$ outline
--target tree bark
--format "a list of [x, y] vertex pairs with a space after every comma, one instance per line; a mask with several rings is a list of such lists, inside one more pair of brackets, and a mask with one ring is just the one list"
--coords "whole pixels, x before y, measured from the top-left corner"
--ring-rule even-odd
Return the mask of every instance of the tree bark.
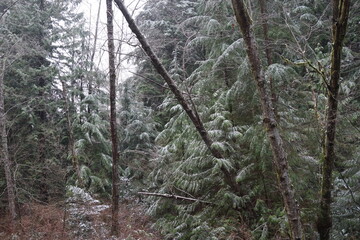
[[2, 62], [2, 68], [0, 74], [0, 124], [1, 138], [0, 155], [1, 159], [4, 164], [4, 169], [7, 186], [7, 192], [9, 211], [11, 218], [12, 224], [14, 227], [15, 220], [17, 217], [16, 201], [15, 190], [15, 185], [11, 169], [11, 162], [9, 158], [8, 149], [8, 144], [6, 126], [6, 118], [4, 106], [4, 81], [3, 83], [4, 78], [5, 66], [6, 64], [4, 59], [0, 62]]
[[[179, 102], [200, 135], [203, 141], [213, 156], [220, 159], [223, 158], [221, 152], [217, 150], [212, 147], [213, 142], [204, 126], [204, 125], [196, 110], [192, 108], [190, 103], [186, 100], [184, 96], [177, 86], [175, 82], [161, 63], [159, 59], [153, 51], [143, 35], [138, 28], [135, 22], [129, 13], [121, 0], [114, 0], [117, 6], [120, 10], [128, 23], [129, 27], [136, 36], [142, 47], [145, 52], [150, 59], [153, 65], [156, 70], [166, 82], [169, 88], [173, 93], [178, 101]], [[223, 166], [220, 168], [224, 175], [224, 180], [229, 187], [235, 192], [240, 193], [240, 189], [239, 185], [235, 181], [236, 176], [235, 172], [226, 168]]]
[[320, 237], [321, 240], [326, 240], [330, 239], [330, 233], [332, 226], [331, 207], [332, 197], [331, 195], [333, 179], [332, 181], [332, 175], [335, 159], [335, 139], [337, 115], [338, 99], [338, 95], [340, 84], [341, 52], [342, 52], [343, 43], [346, 32], [348, 18], [350, 6], [350, 0], [333, 0], [333, 12], [332, 35], [332, 44], [330, 81], [328, 85], [327, 115], [326, 124], [324, 156], [322, 167], [321, 195], [320, 208], [318, 213], [317, 226]]
[[278, 184], [284, 203], [289, 223], [291, 235], [291, 239], [299, 240], [303, 238], [302, 227], [300, 219], [299, 208], [294, 196], [294, 192], [289, 175], [287, 155], [284, 148], [282, 138], [279, 132], [270, 93], [269, 87], [266, 83], [264, 74], [259, 56], [257, 43], [252, 28], [252, 22], [248, 14], [248, 12], [243, 1], [241, 0], [232, 0], [232, 4], [234, 9], [236, 19], [240, 27], [245, 42], [247, 55], [249, 60], [251, 69], [254, 79], [256, 82], [261, 102], [263, 114], [263, 121], [265, 125], [268, 137], [269, 138], [274, 160], [273, 162], [275, 167], [278, 179]]
[[119, 187], [120, 183], [118, 171], [118, 160], [119, 156], [118, 151], [117, 137], [116, 116], [116, 79], [115, 56], [114, 38], [113, 31], [113, 19], [112, 0], [106, 0], [107, 12], [107, 26], [108, 38], [109, 64], [110, 92], [110, 123], [111, 129], [112, 151], [112, 157], [113, 161], [112, 170], [112, 218], [111, 235], [118, 236], [119, 234], [118, 228], [119, 198]]

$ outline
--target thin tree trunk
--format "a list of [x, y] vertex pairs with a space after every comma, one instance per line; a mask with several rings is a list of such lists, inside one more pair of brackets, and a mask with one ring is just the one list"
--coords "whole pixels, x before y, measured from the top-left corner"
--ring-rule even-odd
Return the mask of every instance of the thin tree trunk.
[[83, 182], [81, 177], [79, 160], [78, 159], [75, 149], [75, 142], [73, 128], [71, 118], [71, 111], [69, 102], [68, 95], [67, 87], [65, 81], [61, 81], [63, 88], [63, 96], [65, 103], [65, 108], [67, 120], [67, 124], [69, 137], [68, 150], [71, 157], [73, 167], [75, 171], [77, 176], [78, 184], [81, 187], [83, 187]]
[[[267, 61], [267, 65], [269, 66], [273, 63], [272, 58], [272, 53], [270, 45], [271, 41], [268, 34], [269, 30], [268, 21], [267, 0], [259, 0], [260, 9], [261, 15], [261, 23], [263, 31], [264, 38], [265, 52], [266, 57]], [[269, 84], [271, 95], [272, 100], [275, 114], [276, 114], [276, 99], [277, 99], [274, 87], [273, 79], [270, 76], [269, 80]]]
[[[102, 0], [99, 1], [97, 16], [96, 20], [95, 29], [94, 39], [93, 48], [92, 50], [90, 62], [91, 62], [90, 69], [90, 73], [93, 69], [93, 64], [96, 51], [97, 47], [98, 31], [99, 22], [100, 18], [101, 6]], [[89, 94], [92, 94], [91, 84], [90, 86], [89, 84]]]
[[119, 198], [119, 185], [120, 183], [118, 173], [118, 158], [119, 158], [117, 142], [116, 114], [116, 77], [115, 56], [115, 52], [113, 30], [113, 19], [112, 0], [106, 0], [107, 10], [107, 23], [108, 39], [109, 61], [110, 90], [110, 121], [111, 129], [112, 151], [113, 164], [112, 167], [112, 218], [111, 235], [118, 236], [119, 233], [118, 228]]
[[333, 0], [332, 45], [330, 78], [330, 82], [328, 85], [328, 91], [327, 112], [326, 127], [324, 153], [322, 169], [321, 198], [320, 203], [320, 207], [318, 215], [317, 226], [320, 237], [321, 240], [326, 240], [330, 239], [330, 232], [332, 227], [331, 206], [332, 198], [331, 194], [332, 188], [332, 175], [335, 159], [335, 141], [336, 123], [337, 117], [338, 95], [340, 83], [341, 54], [343, 45], [343, 41], [346, 33], [347, 24], [350, 6], [350, 0]]
[[[135, 34], [143, 49], [150, 59], [156, 71], [160, 74], [167, 84], [169, 88], [173, 93], [180, 104], [194, 125], [196, 129], [200, 135], [203, 141], [211, 153], [215, 158], [223, 158], [221, 152], [212, 147], [213, 142], [204, 126], [204, 125], [198, 114], [196, 110], [192, 108], [190, 103], [186, 100], [184, 96], [177, 86], [175, 82], [171, 77], [162, 64], [147, 42], [145, 38], [138, 28], [136, 24], [129, 13], [121, 0], [114, 0], [120, 10], [123, 14], [131, 30]], [[240, 193], [240, 188], [235, 179], [236, 175], [234, 171], [228, 169], [223, 166], [220, 168], [224, 175], [224, 180], [228, 186], [230, 186], [234, 192]]]
[[8, 150], [8, 146], [6, 126], [6, 119], [4, 105], [4, 84], [3, 80], [4, 80], [5, 65], [5, 61], [3, 58], [2, 68], [0, 74], [0, 124], [1, 138], [0, 155], [1, 159], [4, 164], [4, 169], [7, 186], [7, 190], [9, 210], [11, 217], [13, 227], [14, 225], [16, 217], [17, 219], [16, 202], [15, 189], [15, 185], [11, 169], [11, 162], [9, 158]]
[[264, 73], [262, 68], [257, 45], [254, 34], [252, 30], [252, 23], [244, 3], [242, 0], [232, 0], [232, 4], [234, 9], [236, 19], [240, 27], [241, 32], [242, 32], [251, 69], [255, 81], [256, 81], [262, 107], [264, 122], [269, 139], [274, 159], [273, 161], [277, 174], [278, 180], [278, 184], [284, 203], [288, 219], [292, 239], [299, 240], [303, 238], [302, 227], [300, 219], [299, 208], [295, 198], [288, 169], [288, 162], [287, 155], [284, 148], [282, 138], [279, 132], [270, 93], [269, 87], [266, 83]]
[[[90, 73], [92, 72], [94, 64], [94, 59], [96, 51], [97, 45], [99, 24], [100, 18], [101, 6], [102, 0], [99, 1], [97, 16], [96, 20], [95, 29], [94, 40], [93, 47], [91, 55], [90, 64]], [[91, 95], [93, 94], [93, 80], [94, 76], [91, 75], [89, 78], [88, 85], [88, 94]], [[92, 105], [88, 104], [87, 110], [90, 115], [91, 112], [91, 106]]]
[[[38, 162], [41, 167], [41, 178], [39, 181], [40, 187], [39, 185], [41, 195], [40, 200], [44, 202], [49, 202], [49, 185], [47, 181], [48, 177], [47, 171], [45, 166], [46, 158], [46, 136], [43, 125], [45, 125], [47, 121], [47, 115], [45, 109], [45, 96], [46, 78], [42, 72], [38, 79], [37, 86], [39, 89], [38, 97], [40, 102], [36, 113], [40, 121], [39, 129], [37, 138], [38, 138], [37, 146], [38, 152]], [[45, 57], [41, 55], [37, 56], [39, 66], [35, 67], [39, 69], [44, 66], [45, 66], [47, 61]], [[40, 31], [38, 35], [38, 39], [37, 39], [39, 46], [44, 47], [44, 41], [45, 37], [43, 31]], [[38, 5], [39, 3], [39, 9], [43, 16], [45, 11], [45, 0], [39, 0]], [[45, 24], [43, 19], [41, 19], [41, 23]]]
[[265, 52], [266, 58], [267, 60], [267, 64], [270, 65], [272, 64], [272, 54], [270, 46], [269, 48], [270, 40], [268, 34], [268, 20], [267, 1], [265, 0], [259, 0], [260, 9], [261, 15], [261, 23], [263, 31], [264, 38]]

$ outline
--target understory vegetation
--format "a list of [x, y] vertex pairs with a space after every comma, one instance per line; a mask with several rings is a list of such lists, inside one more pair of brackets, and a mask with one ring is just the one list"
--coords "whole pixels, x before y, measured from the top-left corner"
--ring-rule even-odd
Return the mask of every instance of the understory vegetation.
[[[114, 26], [120, 35], [114, 38], [118, 80], [116, 85], [118, 168], [120, 202], [119, 239], [176, 239], [180, 240], [233, 239], [296, 239], [296, 224], [287, 199], [293, 197], [303, 239], [360, 239], [360, 2], [344, 0], [283, 1], [197, 0], [143, 0], [134, 21], [183, 97], [184, 104], [154, 67], [145, 49], [131, 33], [124, 37], [127, 25], [119, 15]], [[1, 120], [0, 221], [10, 228], [0, 228], [0, 238], [10, 233], [33, 239], [106, 239], [109, 235], [113, 164], [111, 138], [108, 69], [104, 70], [101, 50], [106, 44], [99, 46], [100, 37], [91, 30], [99, 19], [89, 22], [78, 9], [81, 0], [2, 0], [0, 4], [0, 113]], [[237, 13], [237, 6], [244, 6], [244, 13], [255, 48], [250, 50], [248, 38]], [[284, 155], [281, 164], [277, 163], [278, 152], [273, 145], [278, 132]], [[100, 213], [89, 216], [74, 216], [84, 205]], [[95, 222], [82, 232], [64, 232], [64, 229], [78, 229], [78, 223]], [[30, 224], [33, 213], [39, 214], [44, 228]], [[266, 116], [264, 103], [267, 94], [273, 118]], [[135, 70], [130, 73], [122, 69], [122, 65], [133, 65]], [[252, 53], [259, 56], [259, 65], [254, 67]], [[284, 180], [289, 186], [290, 197], [283, 190]], [[134, 46], [131, 52], [123, 52], [126, 44]], [[263, 85], [258, 80], [255, 69], [264, 78]], [[71, 216], [71, 204], [75, 204], [76, 212]], [[119, 4], [114, 4], [114, 11], [118, 13]], [[65, 217], [70, 225], [63, 225]], [[130, 77], [118, 79], [122, 74]], [[86, 203], [84, 196], [92, 200]]]

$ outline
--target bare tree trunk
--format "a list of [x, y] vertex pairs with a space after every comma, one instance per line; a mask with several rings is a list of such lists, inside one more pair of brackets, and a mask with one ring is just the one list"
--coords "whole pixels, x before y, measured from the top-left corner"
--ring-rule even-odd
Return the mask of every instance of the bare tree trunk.
[[113, 19], [112, 0], [106, 0], [107, 10], [107, 23], [108, 39], [109, 61], [110, 90], [110, 121], [111, 129], [112, 151], [113, 164], [112, 167], [112, 218], [111, 235], [118, 236], [119, 233], [118, 228], [119, 196], [119, 187], [118, 164], [119, 166], [118, 160], [119, 156], [118, 152], [117, 139], [116, 114], [116, 78], [115, 55], [115, 51], [113, 31]]
[[[92, 72], [94, 65], [94, 60], [97, 47], [98, 33], [100, 17], [101, 7], [102, 0], [99, 1], [99, 2], [97, 15], [95, 27], [95, 32], [94, 37], [93, 48], [91, 53], [90, 66], [90, 74], [92, 74]], [[93, 77], [95, 77], [91, 75], [89, 78], [88, 83], [88, 94], [91, 95], [93, 94]], [[91, 112], [91, 104], [89, 104], [87, 108], [88, 113], [90, 114]]]
[[302, 227], [300, 219], [299, 208], [296, 200], [295, 199], [294, 192], [289, 175], [287, 155], [284, 148], [282, 138], [280, 135], [271, 98], [269, 87], [266, 83], [264, 73], [262, 68], [257, 45], [254, 34], [252, 30], [252, 22], [248, 14], [248, 12], [243, 1], [241, 0], [232, 0], [232, 4], [234, 9], [236, 19], [240, 27], [244, 40], [248, 57], [253, 75], [255, 81], [256, 81], [258, 90], [261, 100], [264, 122], [266, 128], [273, 154], [274, 160], [273, 162], [277, 173], [278, 180], [278, 184], [284, 203], [290, 227], [291, 237], [293, 239], [299, 240], [303, 238]]
[[[99, 2], [97, 15], [95, 27], [94, 39], [93, 48], [91, 53], [91, 57], [90, 62], [91, 62], [90, 69], [90, 73], [93, 69], [93, 64], [96, 51], [97, 47], [98, 33], [98, 29], [100, 17], [101, 7], [102, 0], [99, 1]], [[92, 94], [91, 83], [89, 86], [88, 92], [89, 90], [89, 94]]]
[[17, 219], [16, 202], [15, 189], [15, 185], [11, 169], [11, 162], [9, 158], [8, 150], [8, 146], [6, 126], [6, 119], [4, 105], [4, 81], [3, 83], [4, 77], [5, 66], [6, 64], [4, 58], [2, 61], [2, 68], [0, 74], [0, 126], [1, 136], [0, 157], [4, 164], [4, 170], [6, 179], [9, 210], [11, 217], [13, 227], [14, 225], [16, 217]]
[[[169, 88], [173, 93], [180, 104], [194, 125], [196, 129], [200, 135], [203, 141], [211, 153], [215, 158], [223, 158], [221, 152], [212, 147], [213, 142], [204, 126], [204, 125], [196, 110], [192, 108], [190, 103], [186, 100], [184, 96], [177, 86], [175, 82], [171, 77], [162, 64], [147, 42], [145, 38], [138, 28], [136, 24], [129, 13], [121, 0], [114, 0], [120, 10], [123, 14], [131, 30], [135, 34], [143, 49], [150, 59], [156, 71], [160, 74], [167, 84]], [[228, 169], [223, 166], [220, 168], [224, 175], [224, 180], [228, 186], [230, 186], [234, 192], [240, 193], [240, 188], [235, 179], [236, 175], [234, 171]]]
[[332, 45], [330, 78], [330, 82], [328, 85], [328, 91], [327, 112], [326, 127], [324, 153], [324, 156], [322, 168], [322, 175], [321, 196], [320, 207], [318, 215], [317, 226], [320, 237], [321, 240], [326, 240], [330, 239], [330, 232], [332, 227], [331, 206], [332, 198], [331, 194], [332, 188], [332, 175], [335, 159], [335, 150], [334, 152], [335, 142], [336, 123], [337, 117], [338, 95], [340, 83], [341, 51], [342, 53], [343, 42], [346, 32], [348, 18], [350, 6], [350, 0], [333, 0]]

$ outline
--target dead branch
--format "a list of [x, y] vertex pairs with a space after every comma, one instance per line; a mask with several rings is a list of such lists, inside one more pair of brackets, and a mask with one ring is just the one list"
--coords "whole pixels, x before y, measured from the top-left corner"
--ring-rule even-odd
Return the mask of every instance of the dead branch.
[[138, 194], [143, 195], [154, 196], [158, 197], [171, 198], [178, 200], [184, 200], [196, 202], [199, 202], [207, 204], [212, 204], [214, 203], [210, 202], [194, 198], [185, 197], [177, 195], [171, 194], [154, 193], [148, 192], [138, 192]]

